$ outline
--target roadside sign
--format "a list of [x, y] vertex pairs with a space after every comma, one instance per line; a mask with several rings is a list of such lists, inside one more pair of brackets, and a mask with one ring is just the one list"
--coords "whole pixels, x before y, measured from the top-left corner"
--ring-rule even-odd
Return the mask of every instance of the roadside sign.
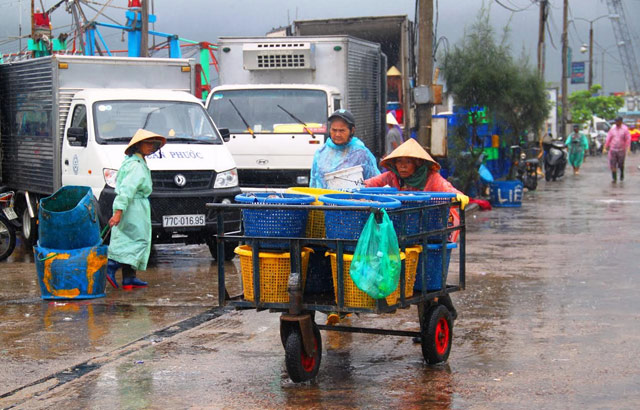
[[571, 84], [585, 84], [585, 62], [571, 62]]

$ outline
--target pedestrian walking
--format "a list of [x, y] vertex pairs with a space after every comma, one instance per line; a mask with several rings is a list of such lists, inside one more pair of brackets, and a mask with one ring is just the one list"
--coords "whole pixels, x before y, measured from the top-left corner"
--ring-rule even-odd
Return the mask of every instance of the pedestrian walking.
[[623, 124], [623, 120], [620, 116], [615, 119], [615, 125], [608, 131], [603, 151], [603, 153], [609, 151], [608, 155], [609, 165], [611, 170], [613, 183], [617, 183], [617, 169], [620, 169], [620, 181], [624, 181], [624, 164], [626, 152], [630, 150], [631, 137], [627, 126]]
[[401, 130], [396, 119], [390, 111], [386, 116], [387, 130], [385, 145], [385, 155], [388, 155], [399, 146], [404, 142]]
[[589, 148], [589, 142], [585, 134], [579, 132], [579, 124], [573, 124], [573, 132], [566, 138], [565, 144], [568, 148], [569, 154], [569, 162], [573, 168], [574, 175], [578, 175], [580, 167], [584, 161], [585, 153]]
[[147, 130], [139, 129], [130, 141], [125, 150], [126, 157], [118, 171], [116, 182], [116, 196], [112, 206], [113, 214], [108, 223], [112, 227], [111, 238], [108, 253], [107, 279], [114, 288], [118, 288], [115, 273], [121, 265], [123, 274], [122, 286], [124, 290], [146, 287], [148, 283], [136, 278], [136, 270], [146, 270], [151, 248], [151, 239], [152, 235], [150, 205], [148, 198], [152, 191], [152, 181], [150, 171], [146, 163], [145, 157], [154, 153], [166, 143], [166, 138]]

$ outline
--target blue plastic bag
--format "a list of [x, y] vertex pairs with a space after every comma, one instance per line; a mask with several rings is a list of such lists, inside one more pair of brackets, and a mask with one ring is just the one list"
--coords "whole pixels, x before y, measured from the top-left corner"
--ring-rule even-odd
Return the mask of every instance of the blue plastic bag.
[[483, 183], [487, 184], [494, 181], [494, 178], [490, 170], [483, 164], [481, 164], [478, 171], [479, 173], [480, 179], [481, 179]]
[[373, 212], [369, 217], [363, 229], [357, 244], [350, 267], [350, 275], [356, 286], [374, 299], [384, 298], [394, 292], [398, 286], [401, 268], [401, 260], [397, 237], [392, 222], [384, 209], [382, 209], [382, 223], [377, 223]]

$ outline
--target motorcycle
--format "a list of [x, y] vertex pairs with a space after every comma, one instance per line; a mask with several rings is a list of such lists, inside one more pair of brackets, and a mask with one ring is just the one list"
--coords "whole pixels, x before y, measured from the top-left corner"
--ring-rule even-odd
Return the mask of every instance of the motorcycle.
[[531, 149], [528, 153], [519, 145], [511, 146], [512, 158], [512, 166], [515, 171], [515, 175], [523, 184], [528, 190], [535, 190], [537, 187], [537, 179], [538, 181], [537, 169], [539, 165], [539, 161], [537, 157], [537, 153], [535, 149]]
[[548, 181], [555, 180], [563, 176], [568, 160], [568, 156], [566, 148], [562, 140], [556, 140], [558, 139], [543, 144], [544, 150], [545, 151], [544, 158], [545, 180]]
[[594, 156], [598, 155], [598, 156], [602, 154], [606, 137], [606, 133], [602, 131], [598, 131], [590, 134], [589, 137], [590, 141], [589, 146], [589, 155]]
[[16, 244], [16, 226], [18, 217], [14, 209], [14, 191], [7, 191], [9, 192], [0, 193], [0, 262], [10, 256], [14, 249]]

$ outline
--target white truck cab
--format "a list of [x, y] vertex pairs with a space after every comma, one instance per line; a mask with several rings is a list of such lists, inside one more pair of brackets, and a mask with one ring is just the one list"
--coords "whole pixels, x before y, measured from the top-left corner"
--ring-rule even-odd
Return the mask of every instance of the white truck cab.
[[207, 100], [206, 106], [214, 121], [221, 121], [230, 132], [230, 139], [227, 145], [232, 153], [237, 164], [244, 189], [251, 190], [281, 188], [292, 186], [309, 186], [309, 173], [316, 150], [324, 144], [327, 131], [326, 120], [331, 113], [341, 106], [341, 98], [339, 90], [335, 87], [300, 84], [255, 85], [247, 84], [221, 86], [214, 88]]
[[150, 198], [152, 213], [152, 224], [154, 236], [165, 241], [177, 234], [201, 236], [200, 241], [210, 236], [205, 233], [214, 229], [215, 219], [204, 207], [205, 202], [231, 201], [239, 191], [237, 173], [235, 163], [223, 141], [222, 137], [199, 100], [190, 94], [178, 91], [136, 89], [86, 89], [75, 94], [71, 104], [62, 145], [61, 165], [63, 185], [81, 185], [90, 186], [100, 205], [100, 216], [104, 225], [111, 214], [111, 205], [114, 199], [117, 172], [125, 156], [124, 149], [137, 129], [144, 128], [166, 137], [167, 145], [146, 159], [153, 179], [153, 192]]

